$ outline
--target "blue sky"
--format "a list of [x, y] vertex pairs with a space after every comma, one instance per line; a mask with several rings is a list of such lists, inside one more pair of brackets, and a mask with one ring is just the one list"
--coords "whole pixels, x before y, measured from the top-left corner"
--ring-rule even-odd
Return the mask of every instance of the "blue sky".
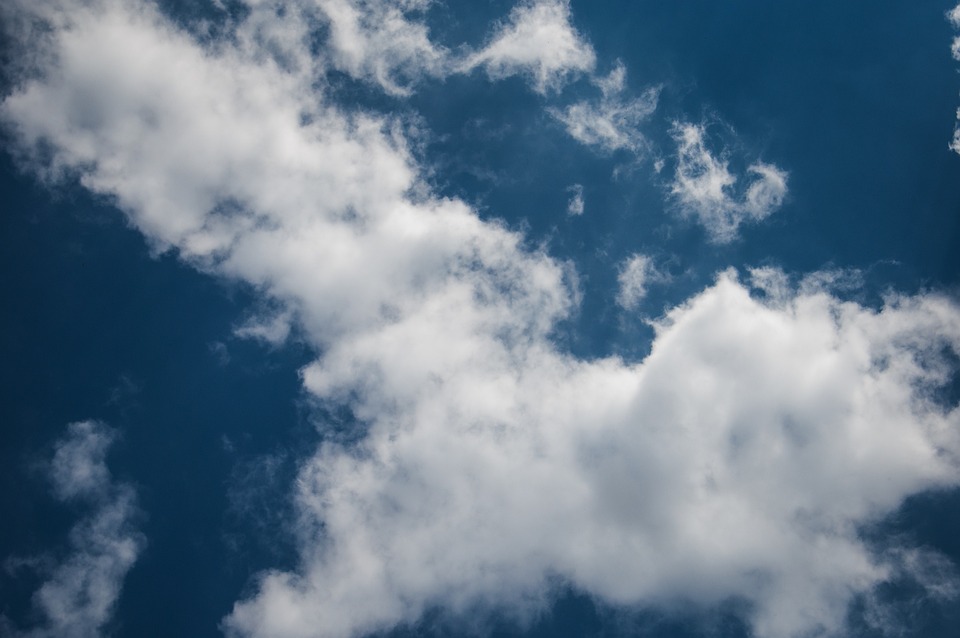
[[0, 8], [2, 23], [0, 326], [0, 636], [215, 636], [246, 637], [581, 636], [675, 638], [951, 636], [960, 620], [960, 301], [960, 133], [960, 10], [947, 2], [647, 2], [371, 0], [218, 1], [14, 0]]

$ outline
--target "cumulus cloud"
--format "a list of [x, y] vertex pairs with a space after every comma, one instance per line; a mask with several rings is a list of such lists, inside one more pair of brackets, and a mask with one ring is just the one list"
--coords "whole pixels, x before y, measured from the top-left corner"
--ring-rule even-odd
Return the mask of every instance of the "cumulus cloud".
[[46, 574], [46, 579], [33, 596], [33, 604], [39, 621], [34, 628], [14, 634], [26, 638], [93, 638], [103, 635], [104, 626], [110, 621], [126, 575], [144, 546], [143, 536], [135, 529], [134, 520], [137, 515], [136, 494], [131, 486], [114, 481], [105, 462], [106, 453], [115, 438], [115, 432], [97, 422], [86, 421], [70, 424], [67, 434], [56, 443], [54, 457], [48, 468], [54, 495], [64, 502], [79, 503], [91, 508], [90, 512], [73, 527], [69, 534], [70, 554]]
[[572, 75], [592, 71], [596, 60], [592, 46], [570, 24], [571, 14], [568, 0], [525, 0], [513, 9], [507, 21], [500, 25], [484, 48], [468, 57], [464, 64], [467, 70], [482, 66], [493, 79], [519, 74], [529, 77], [536, 91], [542, 94], [559, 89]]
[[896, 571], [891, 563], [871, 553], [857, 535], [857, 526], [892, 511], [908, 493], [957, 483], [957, 411], [934, 405], [927, 389], [948, 379], [936, 352], [960, 346], [960, 316], [952, 303], [933, 297], [892, 299], [879, 313], [819, 292], [793, 292], [775, 301], [760, 302], [730, 273], [661, 321], [650, 358], [632, 367], [614, 358], [588, 364], [559, 355], [544, 342], [513, 345], [488, 341], [479, 333], [461, 335], [458, 362], [444, 357], [442, 369], [409, 362], [409, 347], [428, 348], [433, 331], [409, 324], [338, 354], [337, 361], [305, 371], [307, 387], [326, 395], [335, 377], [347, 388], [365, 388], [355, 407], [370, 424], [369, 434], [357, 449], [326, 446], [301, 474], [297, 499], [313, 530], [322, 521], [325, 541], [308, 549], [303, 572], [265, 574], [258, 596], [238, 606], [229, 622], [238, 635], [307, 635], [317, 626], [334, 636], [366, 632], [412, 619], [434, 604], [456, 613], [478, 603], [497, 606], [535, 605], [549, 578], [556, 576], [613, 604], [649, 604], [676, 597], [711, 606], [735, 595], [755, 603], [754, 627], [758, 636], [797, 636], [816, 629], [839, 630], [853, 592], [870, 591]]
[[[566, 267], [498, 223], [482, 220], [464, 201], [431, 196], [398, 128], [389, 118], [341, 109], [270, 56], [225, 42], [205, 48], [145, 7], [131, 3], [77, 2], [66, 17], [51, 13], [48, 65], [3, 102], [2, 115], [25, 164], [52, 176], [70, 171], [91, 191], [110, 196], [157, 249], [172, 249], [200, 269], [252, 285], [271, 306], [285, 309], [319, 357], [302, 371], [304, 387], [324, 401], [348, 404], [363, 430], [354, 443], [328, 437], [302, 466], [295, 488], [300, 559], [296, 570], [264, 572], [222, 624], [230, 636], [355, 636], [414, 621], [429, 608], [456, 615], [493, 607], [523, 617], [543, 604], [558, 580], [615, 605], [654, 605], [680, 599], [711, 607], [735, 596], [751, 602], [751, 622], [758, 638], [784, 638], [840, 628], [853, 595], [870, 591], [897, 570], [858, 537], [857, 526], [890, 513], [911, 493], [960, 483], [960, 412], [933, 399], [953, 373], [948, 352], [960, 350], [960, 308], [940, 296], [890, 297], [881, 310], [841, 301], [822, 286], [793, 287], [784, 275], [777, 295], [759, 295], [730, 272], [658, 321], [652, 352], [643, 362], [578, 359], [554, 347], [550, 332], [575, 303]], [[785, 177], [774, 167], [755, 165], [756, 179], [737, 201], [728, 192], [734, 177], [704, 148], [701, 130], [681, 153], [677, 197], [714, 229], [767, 215], [785, 193]], [[544, 90], [563, 66], [528, 56], [519, 44], [543, 35], [529, 24], [569, 17], [566, 3], [523, 4], [490, 45], [503, 60], [524, 60]]]
[[617, 298], [618, 303], [624, 308], [628, 310], [636, 308], [646, 295], [649, 284], [665, 281], [665, 275], [658, 270], [649, 256], [638, 254], [633, 254], [622, 265], [618, 275], [619, 291]]
[[675, 123], [672, 133], [678, 148], [676, 173], [670, 187], [682, 215], [696, 218], [714, 243], [726, 243], [736, 238], [739, 227], [745, 222], [765, 219], [779, 208], [787, 192], [787, 174], [776, 166], [760, 162], [750, 165], [747, 170], [754, 177], [745, 191], [739, 197], [734, 194], [734, 187], [739, 178], [729, 171], [728, 162], [722, 157], [718, 158], [706, 147], [704, 126], [686, 123]]
[[645, 139], [638, 127], [656, 110], [660, 91], [659, 87], [649, 88], [639, 98], [626, 98], [622, 95], [625, 87], [625, 67], [619, 62], [610, 75], [597, 81], [603, 96], [597, 101], [580, 101], [562, 109], [551, 108], [549, 112], [566, 127], [567, 132], [577, 141], [607, 153], [622, 149], [638, 152], [644, 147]]

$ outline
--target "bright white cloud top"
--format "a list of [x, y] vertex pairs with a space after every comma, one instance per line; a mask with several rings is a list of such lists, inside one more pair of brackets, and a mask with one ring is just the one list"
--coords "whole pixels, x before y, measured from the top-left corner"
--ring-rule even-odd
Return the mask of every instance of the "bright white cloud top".
[[[201, 271], [250, 284], [298, 327], [318, 357], [301, 372], [305, 389], [320, 399], [348, 403], [365, 428], [357, 444], [323, 443], [303, 466], [295, 487], [300, 566], [261, 574], [250, 597], [239, 601], [223, 625], [229, 636], [347, 638], [413, 621], [433, 607], [455, 615], [486, 606], [523, 617], [542, 606], [556, 578], [613, 605], [650, 605], [685, 599], [707, 607], [738, 596], [753, 604], [751, 620], [758, 638], [787, 638], [840, 629], [850, 600], [911, 566], [900, 547], [878, 554], [859, 537], [856, 528], [893, 511], [912, 493], [960, 484], [960, 413], [932, 398], [950, 376], [949, 353], [960, 353], [960, 308], [937, 294], [889, 298], [881, 310], [839, 300], [825, 285], [792, 288], [787, 277], [766, 277], [763, 291], [753, 290], [730, 271], [658, 321], [651, 355], [635, 364], [614, 357], [583, 361], [557, 348], [550, 332], [574, 307], [576, 295], [567, 267], [496, 222], [483, 221], [466, 202], [430, 194], [397, 120], [335, 105], [296, 61], [310, 58], [306, 29], [289, 14], [277, 28], [258, 13], [238, 31], [269, 33], [282, 47], [253, 37], [202, 45], [145, 5], [128, 2], [63, 0], [19, 7], [52, 25], [48, 35], [32, 44], [38, 71], [2, 104], [2, 114], [27, 165], [49, 178], [75, 173], [90, 191], [111, 197], [157, 250], [172, 249]], [[737, 177], [707, 148], [701, 126], [677, 125], [678, 166], [671, 193], [717, 242], [731, 241], [741, 225], [775, 212], [787, 192], [785, 171], [755, 162], [746, 191], [732, 195]], [[593, 49], [572, 27], [566, 1], [521, 3], [471, 62], [494, 76], [525, 73], [542, 94], [595, 65]], [[395, 64], [435, 50], [400, 9], [381, 3], [322, 2], [334, 33], [330, 63], [402, 93]], [[615, 149], [625, 128], [608, 110], [639, 108], [601, 102], [611, 127], [576, 128], [588, 142]], [[647, 265], [626, 267], [624, 306], [641, 299]], [[128, 550], [111, 574], [123, 573], [136, 554], [137, 542], [122, 536]]]

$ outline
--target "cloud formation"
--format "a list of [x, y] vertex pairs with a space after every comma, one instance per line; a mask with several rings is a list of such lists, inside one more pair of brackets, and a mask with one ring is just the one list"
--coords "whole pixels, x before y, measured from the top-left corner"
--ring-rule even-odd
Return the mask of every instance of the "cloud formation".
[[557, 90], [572, 76], [591, 71], [595, 65], [596, 57], [592, 47], [571, 25], [571, 14], [568, 0], [524, 0], [513, 9], [509, 17], [495, 32], [487, 45], [467, 58], [464, 66], [468, 69], [483, 67], [491, 78], [500, 78], [513, 75], [524, 75], [530, 79], [535, 90], [542, 94]]
[[60, 501], [83, 504], [92, 510], [71, 529], [69, 537], [70, 555], [51, 569], [33, 597], [33, 606], [40, 621], [31, 629], [13, 634], [26, 638], [94, 638], [102, 635], [120, 595], [123, 580], [145, 545], [143, 537], [135, 528], [134, 521], [138, 513], [135, 492], [131, 486], [114, 481], [106, 465], [105, 456], [116, 435], [114, 431], [95, 421], [84, 421], [70, 424], [66, 435], [55, 443], [55, 454], [49, 466], [49, 474], [54, 494]]
[[[651, 354], [642, 362], [578, 359], [556, 348], [550, 333], [575, 304], [568, 268], [497, 222], [483, 220], [462, 200], [432, 196], [396, 122], [385, 116], [339, 108], [315, 85], [249, 44], [204, 46], [165, 21], [149, 4], [66, 1], [34, 8], [51, 26], [41, 70], [4, 101], [0, 112], [26, 165], [49, 176], [74, 173], [94, 193], [108, 195], [158, 250], [171, 249], [203, 271], [247, 283], [298, 327], [318, 357], [301, 371], [305, 388], [319, 399], [348, 406], [359, 422], [357, 443], [325, 440], [303, 465], [295, 487], [300, 565], [264, 573], [223, 622], [230, 636], [356, 636], [411, 622], [433, 607], [454, 615], [495, 608], [522, 618], [541, 608], [557, 580], [618, 606], [653, 605], [683, 599], [709, 608], [735, 596], [751, 602], [751, 624], [759, 638], [786, 638], [842, 628], [849, 601], [890, 578], [900, 564], [871, 550], [857, 534], [858, 526], [885, 516], [913, 493], [960, 483], [959, 411], [935, 401], [935, 390], [951, 380], [950, 352], [960, 352], [960, 308], [936, 294], [889, 298], [881, 310], [843, 301], [815, 283], [793, 288], [787, 276], [765, 276], [763, 291], [752, 290], [731, 271], [658, 321]], [[677, 127], [680, 150], [674, 195], [717, 241], [728, 241], [741, 223], [771, 214], [786, 193], [785, 174], [771, 165], [753, 164], [754, 180], [738, 199], [729, 192], [736, 179], [706, 148], [700, 126]], [[527, 72], [544, 92], [571, 71], [590, 69], [594, 55], [569, 27], [569, 7], [564, 1], [521, 4], [478, 60], [490, 73]]]
[[622, 265], [618, 275], [619, 291], [616, 301], [625, 309], [630, 310], [637, 307], [646, 295], [649, 284], [653, 283], [662, 282], [666, 279], [664, 274], [657, 270], [652, 259], [648, 256], [640, 254], [633, 254]]
[[622, 149], [640, 153], [646, 141], [638, 127], [656, 110], [660, 91], [659, 87], [649, 88], [638, 98], [625, 98], [623, 94], [625, 87], [625, 67], [619, 62], [609, 76], [596, 80], [602, 91], [602, 97], [596, 101], [580, 101], [562, 109], [550, 108], [549, 112], [565, 126], [568, 133], [579, 142], [607, 153]]
[[706, 146], [704, 126], [687, 123], [675, 123], [672, 134], [677, 145], [677, 167], [670, 189], [683, 216], [695, 218], [704, 228], [713, 243], [726, 243], [735, 239], [741, 224], [763, 220], [779, 208], [787, 192], [787, 174], [774, 165], [760, 162], [750, 165], [747, 170], [754, 177], [744, 192], [736, 197], [733, 189], [739, 178], [730, 172], [727, 160], [715, 156]]
[[317, 0], [315, 5], [329, 26], [328, 50], [335, 67], [355, 77], [373, 79], [388, 93], [403, 95], [410, 92], [407, 85], [424, 75], [442, 76], [449, 72], [448, 53], [431, 42], [427, 27], [421, 20], [411, 19], [411, 15], [424, 13], [433, 0], [402, 0], [398, 1], [374, 0]]

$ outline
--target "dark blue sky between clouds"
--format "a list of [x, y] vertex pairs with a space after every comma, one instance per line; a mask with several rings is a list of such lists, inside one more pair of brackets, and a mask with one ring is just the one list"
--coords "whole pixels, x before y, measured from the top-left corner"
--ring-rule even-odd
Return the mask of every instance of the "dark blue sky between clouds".
[[[749, 283], [751, 267], [781, 270], [793, 283], [788, 293], [753, 290], [754, 298], [802, 297], [802, 278], [826, 270], [855, 283], [821, 290], [870, 314], [895, 294], [944, 300], [940, 315], [906, 314], [895, 330], [871, 332], [878, 358], [905, 356], [942, 373], [938, 379], [902, 377], [886, 390], [920, 420], [940, 416], [955, 432], [929, 443], [947, 469], [937, 475], [911, 457], [835, 486], [838, 502], [854, 491], [884, 495], [886, 475], [915, 477], [842, 520], [831, 518], [833, 488], [781, 520], [778, 504], [753, 496], [767, 475], [730, 459], [728, 503], [749, 502], [772, 527], [821, 520], [782, 546], [812, 548], [838, 538], [864, 551], [885, 575], [826, 582], [827, 569], [791, 580], [792, 562], [760, 557], [716, 571], [697, 564], [714, 560], [709, 547], [636, 540], [636, 551], [689, 557], [644, 568], [652, 583], [638, 595], [611, 570], [601, 577], [556, 553], [529, 563], [519, 536], [539, 519], [512, 525], [516, 511], [483, 498], [487, 477], [510, 471], [510, 462], [482, 464], [463, 495], [437, 498], [428, 454], [388, 446], [423, 424], [406, 421], [401, 399], [376, 413], [382, 375], [328, 394], [304, 386], [304, 368], [353, 338], [352, 327], [331, 329], [296, 300], [271, 288], [284, 274], [258, 282], [149, 228], [137, 207], [162, 191], [129, 191], [96, 178], [116, 142], [145, 157], [167, 152], [142, 139], [91, 135], [94, 161], [81, 160], [77, 138], [51, 124], [70, 101], [25, 113], [15, 105], [31, 86], [55, 85], [79, 67], [48, 53], [92, 24], [71, 16], [137, 14], [141, 5], [157, 9], [151, 26], [205, 48], [213, 68], [257, 14], [243, 3], [60, 2], [0, 9], [4, 23], [0, 241], [0, 551], [0, 636], [135, 636], [573, 636], [676, 638], [903, 635], [948, 638], [960, 627], [960, 420], [949, 412], [957, 403], [960, 254], [960, 156], [949, 148], [960, 103], [960, 62], [952, 58], [947, 1], [570, 1], [567, 26], [594, 55], [593, 66], [557, 72], [557, 82], [539, 92], [529, 59], [497, 71], [488, 60], [462, 66], [537, 2], [410, 2], [408, 14], [452, 60], [406, 79], [406, 92], [388, 91], [375, 75], [336, 61], [329, 3], [306, 3], [316, 103], [341, 113], [370, 113], [405, 142], [421, 178], [412, 206], [436, 196], [462, 200], [483, 221], [520, 234], [520, 245], [501, 254], [553, 259], [575, 304], [542, 335], [522, 338], [550, 345], [569, 369], [606, 360], [634, 372], [653, 349], [668, 358], [651, 322], [697, 304], [727, 268]], [[271, 570], [305, 584], [324, 568], [363, 571], [364, 558], [322, 558], [366, 533], [375, 539], [365, 549], [388, 566], [382, 579], [356, 595], [392, 610], [328, 624], [303, 612], [310, 634], [235, 615], [236, 603], [265, 600], [260, 579]], [[703, 147], [738, 179], [723, 192], [743, 202], [757, 162], [783, 171], [785, 194], [718, 242], [675, 188], [683, 160], [676, 132], [683, 125], [703, 126]], [[636, 145], [612, 148], [575, 139], [560, 116], [570, 104], [600, 104], [599, 84], [620, 64], [624, 70], [622, 105], [659, 86], [655, 111], [628, 125]], [[633, 440], [659, 454], [644, 428], [603, 440], [605, 394], [564, 423], [529, 426], [573, 432], [565, 445], [603, 450], [612, 465]], [[637, 505], [636, 519], [606, 529], [600, 505], [575, 511], [572, 519], [599, 518], [582, 529], [658, 537], [643, 513], [658, 476], [636, 470], [637, 484], [585, 483]], [[777, 623], [795, 610], [776, 606], [797, 586], [796, 602], [824, 595], [844, 608], [838, 625], [818, 617], [792, 625]], [[739, 374], [724, 349], [693, 339], [683, 355], [708, 364], [700, 385]], [[335, 463], [351, 457], [360, 468], [382, 453], [399, 467], [390, 481], [365, 483]], [[319, 575], [289, 609], [363, 606], [323, 599], [339, 580]], [[650, 258], [643, 294], [633, 303], [622, 302], [625, 266], [635, 254]], [[287, 308], [295, 308], [288, 336], [270, 341], [242, 329]], [[85, 123], [68, 111], [62, 121], [110, 133], [138, 106], [117, 100], [104, 118]], [[82, 531], [129, 492], [136, 495], [107, 539]], [[528, 310], [524, 279], [499, 282], [495, 302], [520, 316]], [[310, 513], [294, 495], [316, 475], [325, 475], [329, 492], [314, 486], [329, 518]], [[65, 588], [67, 623], [38, 593], [75, 578], [87, 583]], [[580, 484], [558, 469], [548, 521]], [[108, 57], [64, 84], [95, 92], [97, 72], [111, 78]], [[713, 424], [677, 420], [664, 407], [649, 426], [708, 432]], [[426, 561], [403, 572], [404, 535], [434, 535], [410, 554]], [[266, 64], [274, 50], [257, 39], [238, 64]], [[76, 442], [107, 442], [103, 457], [67, 457]], [[849, 445], [844, 418], [869, 424], [868, 416], [838, 411], [836, 450]], [[253, 208], [224, 179], [217, 205]], [[342, 2], [370, 15], [363, 28], [375, 29], [382, 2]], [[112, 562], [119, 538], [137, 548], [129, 566]], [[83, 474], [62, 483], [59, 467], [95, 468], [88, 492]], [[492, 446], [512, 460], [508, 434], [468, 444]], [[457, 549], [471, 527], [492, 530], [479, 545]], [[557, 546], [606, 548], [599, 534]], [[519, 475], [507, 480], [518, 495], [540, 489]], [[815, 481], [821, 469], [815, 458], [793, 482]], [[472, 441], [476, 432], [453, 417], [448, 429]], [[771, 302], [791, 340], [791, 311]], [[137, 47], [106, 43], [115, 55], [137, 57]], [[771, 376], [804, 362], [768, 362]], [[566, 212], [579, 187], [583, 214]], [[90, 611], [95, 590], [107, 597], [102, 609]], [[563, 394], [590, 396], [600, 382]], [[357, 502], [353, 533], [341, 527]], [[547, 391], [532, 404], [561, 403]], [[913, 426], [895, 421], [878, 436]], [[422, 355], [414, 343], [404, 357], [415, 362]], [[432, 566], [466, 556], [461, 567]], [[167, 101], [164, 85], [147, 100]], [[564, 14], [565, 2], [539, 2]]]

